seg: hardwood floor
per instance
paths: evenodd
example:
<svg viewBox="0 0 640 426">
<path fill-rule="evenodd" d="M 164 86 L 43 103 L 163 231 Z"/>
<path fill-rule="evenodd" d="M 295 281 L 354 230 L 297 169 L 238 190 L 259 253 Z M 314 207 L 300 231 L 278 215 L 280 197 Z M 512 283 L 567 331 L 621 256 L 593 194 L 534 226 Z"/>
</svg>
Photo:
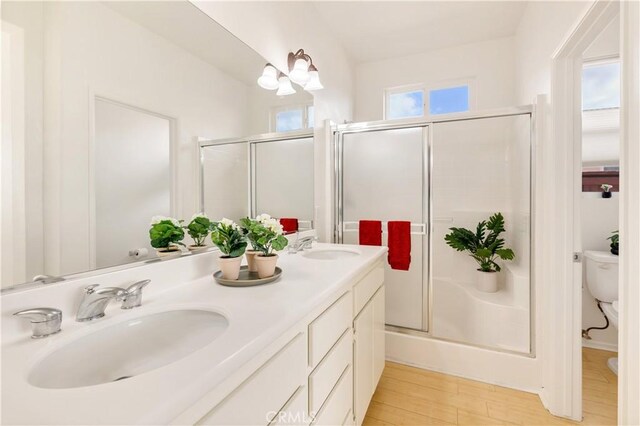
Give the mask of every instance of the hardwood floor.
<svg viewBox="0 0 640 426">
<path fill-rule="evenodd" d="M 364 426 L 385 425 L 502 425 L 507 424 L 530 425 L 557 425 L 570 424 L 615 425 L 617 418 L 617 377 L 606 366 L 607 359 L 615 355 L 611 352 L 583 348 L 583 421 L 579 423 L 553 416 L 544 408 L 537 395 L 511 389 L 388 362 L 386 366 L 364 421 Z"/>
</svg>

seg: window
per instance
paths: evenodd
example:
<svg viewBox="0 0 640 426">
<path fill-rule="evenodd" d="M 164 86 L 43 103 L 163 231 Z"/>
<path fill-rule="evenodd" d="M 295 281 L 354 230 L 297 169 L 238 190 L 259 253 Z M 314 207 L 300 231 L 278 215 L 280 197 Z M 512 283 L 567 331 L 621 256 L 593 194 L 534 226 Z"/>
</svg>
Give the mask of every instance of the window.
<svg viewBox="0 0 640 426">
<path fill-rule="evenodd" d="M 314 127 L 314 105 L 299 105 L 295 106 L 279 107 L 272 110 L 271 130 L 277 132 L 285 132 L 305 129 Z"/>
<path fill-rule="evenodd" d="M 620 67 L 619 59 L 610 59 L 587 62 L 583 65 L 582 78 L 582 182 L 583 192 L 601 192 L 600 186 L 605 183 L 613 186 L 613 191 L 619 191 L 619 149 Z"/>
<path fill-rule="evenodd" d="M 582 90 L 582 96 L 583 110 L 587 111 L 620 107 L 620 61 L 603 61 L 588 63 L 583 67 Z"/>
<path fill-rule="evenodd" d="M 469 88 L 468 84 L 463 86 L 453 87 L 431 90 L 429 93 L 429 113 L 432 115 L 454 113 L 469 111 Z"/>
<path fill-rule="evenodd" d="M 404 87 L 389 89 L 385 90 L 385 119 L 392 119 L 424 117 L 427 109 L 430 115 L 447 114 L 465 112 L 470 110 L 470 84 L 462 84 L 460 85 L 445 87 L 440 87 L 428 90 L 428 99 L 425 99 L 427 91 L 423 86 Z"/>
<path fill-rule="evenodd" d="M 424 116 L 424 89 L 419 90 L 394 92 L 390 92 L 387 94 L 386 105 L 386 119 L 392 119 L 418 117 Z"/>
</svg>

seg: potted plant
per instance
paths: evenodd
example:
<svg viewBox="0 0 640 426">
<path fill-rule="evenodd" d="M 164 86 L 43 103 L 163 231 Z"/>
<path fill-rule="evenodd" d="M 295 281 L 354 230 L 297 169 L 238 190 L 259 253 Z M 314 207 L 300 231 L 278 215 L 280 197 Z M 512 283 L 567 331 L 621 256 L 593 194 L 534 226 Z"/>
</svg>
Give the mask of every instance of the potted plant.
<svg viewBox="0 0 640 426">
<path fill-rule="evenodd" d="M 612 233 L 612 235 L 607 239 L 611 241 L 610 245 L 610 249 L 611 253 L 615 255 L 619 255 L 619 231 L 617 230 Z"/>
<path fill-rule="evenodd" d="M 240 224 L 243 232 L 249 242 L 251 248 L 245 251 L 245 256 L 247 260 L 247 264 L 249 272 L 257 272 L 257 264 L 254 258 L 261 252 L 257 242 L 258 236 L 251 230 L 255 228 L 260 224 L 257 220 L 247 217 L 240 220 Z"/>
<path fill-rule="evenodd" d="M 602 193 L 602 198 L 611 198 L 612 196 L 611 190 L 613 187 L 613 185 L 607 184 L 606 183 L 601 185 Z"/>
<path fill-rule="evenodd" d="M 206 247 L 205 240 L 213 228 L 213 222 L 203 213 L 197 213 L 192 216 L 190 223 L 185 227 L 188 233 L 194 241 L 194 244 L 188 246 L 188 249 L 192 251 L 198 250 Z"/>
<path fill-rule="evenodd" d="M 163 257 L 180 251 L 180 247 L 185 245 L 181 242 L 184 238 L 184 231 L 179 220 L 170 217 L 158 216 L 154 216 L 151 221 L 151 227 L 149 231 L 149 235 L 151 242 L 151 246 L 156 249 L 158 256 Z"/>
<path fill-rule="evenodd" d="M 275 272 L 278 256 L 274 251 L 279 251 L 284 249 L 289 242 L 283 234 L 283 228 L 276 218 L 272 218 L 266 214 L 261 214 L 253 220 L 247 220 L 243 222 L 247 225 L 247 233 L 248 237 L 252 242 L 252 246 L 260 252 L 254 257 L 259 278 L 266 278 L 272 276 Z"/>
<path fill-rule="evenodd" d="M 496 261 L 499 258 L 503 260 L 512 260 L 515 256 L 512 250 L 504 247 L 505 241 L 499 237 L 501 233 L 505 231 L 504 224 L 504 219 L 502 213 L 495 213 L 486 221 L 482 221 L 477 225 L 475 233 L 465 228 L 450 228 L 450 233 L 445 236 L 445 240 L 449 246 L 453 248 L 457 251 L 466 251 L 479 265 L 476 284 L 478 289 L 485 292 L 495 292 L 498 288 L 497 273 L 502 269 Z"/>
<path fill-rule="evenodd" d="M 219 222 L 215 222 L 212 227 L 211 238 L 213 242 L 220 250 L 222 254 L 218 259 L 218 264 L 225 279 L 238 280 L 242 256 L 246 248 L 247 243 L 242 231 L 236 223 L 229 219 L 224 218 Z"/>
</svg>

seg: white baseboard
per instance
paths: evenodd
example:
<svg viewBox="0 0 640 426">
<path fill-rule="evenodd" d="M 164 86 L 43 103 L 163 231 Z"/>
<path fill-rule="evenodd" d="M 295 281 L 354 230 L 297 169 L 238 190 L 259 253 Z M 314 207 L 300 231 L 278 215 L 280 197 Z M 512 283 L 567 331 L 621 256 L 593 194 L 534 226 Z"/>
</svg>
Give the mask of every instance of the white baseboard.
<svg viewBox="0 0 640 426">
<path fill-rule="evenodd" d="M 540 364 L 536 358 L 525 355 L 519 355 L 491 350 L 419 336 L 403 334 L 387 330 L 385 335 L 386 341 L 386 356 L 387 360 L 434 371 L 533 393 L 539 394 L 542 389 Z"/>
<path fill-rule="evenodd" d="M 584 347 L 603 350 L 614 352 L 618 352 L 618 345 L 616 344 L 598 341 L 592 340 L 584 340 L 583 338 L 583 344 L 582 342 L 583 347 Z"/>
</svg>

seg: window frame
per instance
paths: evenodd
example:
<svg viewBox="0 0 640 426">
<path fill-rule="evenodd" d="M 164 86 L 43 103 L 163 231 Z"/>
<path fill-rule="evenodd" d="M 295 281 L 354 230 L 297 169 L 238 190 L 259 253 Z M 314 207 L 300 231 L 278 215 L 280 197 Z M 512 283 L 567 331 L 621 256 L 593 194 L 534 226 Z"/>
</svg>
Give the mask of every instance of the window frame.
<svg viewBox="0 0 640 426">
<path fill-rule="evenodd" d="M 314 102 L 307 102 L 307 103 L 278 106 L 270 108 L 269 129 L 270 133 L 285 133 L 293 131 L 299 131 L 309 129 L 309 109 L 313 107 L 315 114 Z M 293 130 L 277 132 L 277 117 L 278 113 L 282 112 L 291 111 L 295 110 L 302 110 L 303 115 L 302 120 L 302 128 Z M 314 118 L 314 124 L 315 122 L 315 116 Z"/>
<path fill-rule="evenodd" d="M 475 83 L 475 77 L 467 77 L 463 78 L 442 80 L 432 84 L 418 83 L 391 87 L 383 89 L 383 120 L 416 119 L 422 118 L 427 119 L 433 116 L 430 113 L 430 91 L 467 86 L 468 90 L 468 110 L 459 112 L 436 114 L 433 117 L 445 118 L 475 111 L 477 109 Z M 423 91 L 423 116 L 395 118 L 388 118 L 389 96 L 393 94 L 410 92 Z"/>
</svg>

